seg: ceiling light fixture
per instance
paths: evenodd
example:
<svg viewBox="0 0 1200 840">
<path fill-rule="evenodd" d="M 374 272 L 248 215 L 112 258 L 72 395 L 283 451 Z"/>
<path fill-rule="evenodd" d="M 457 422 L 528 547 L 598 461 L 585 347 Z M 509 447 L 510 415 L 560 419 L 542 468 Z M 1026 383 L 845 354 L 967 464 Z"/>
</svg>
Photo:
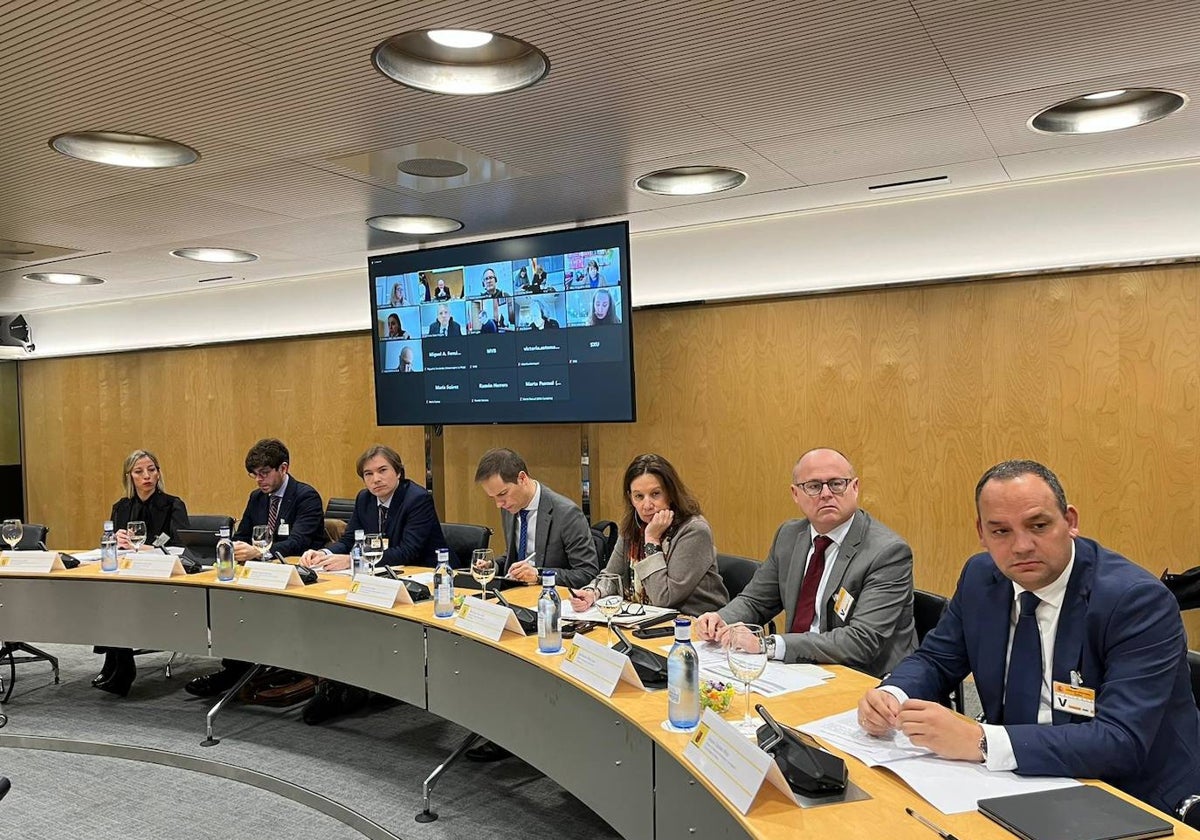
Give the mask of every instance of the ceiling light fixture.
<svg viewBox="0 0 1200 840">
<path fill-rule="evenodd" d="M 450 233 L 462 229 L 465 225 L 460 221 L 452 218 L 426 215 L 381 215 L 366 219 L 366 224 L 374 229 L 386 232 L 414 235 L 437 235 Z"/>
<path fill-rule="evenodd" d="M 1039 133 L 1072 135 L 1097 133 L 1120 130 L 1152 122 L 1174 114 L 1186 106 L 1187 98 L 1181 93 L 1158 89 L 1115 89 L 1082 95 L 1056 104 L 1039 112 L 1029 119 L 1027 124 L 1030 129 Z"/>
<path fill-rule="evenodd" d="M 465 30 L 416 30 L 391 37 L 378 45 L 372 53 L 372 62 L 380 72 L 399 83 L 422 91 L 455 95 L 483 95 L 519 90 L 537 83 L 549 73 L 549 62 L 544 53 L 528 43 L 506 35 Z M 435 38 L 435 32 L 440 38 L 450 32 L 475 37 L 476 44 L 452 36 L 453 45 Z M 487 35 L 487 41 L 480 41 L 480 36 Z"/>
<path fill-rule="evenodd" d="M 4 258 L 31 256 L 36 254 L 35 250 L 18 250 L 0 249 L 0 257 L 6 257 Z"/>
<path fill-rule="evenodd" d="M 491 32 L 472 30 L 448 29 L 444 30 L 431 30 L 426 33 L 429 39 L 439 45 L 456 49 L 471 49 L 483 46 L 492 41 L 494 36 Z"/>
<path fill-rule="evenodd" d="M 139 168 L 166 168 L 188 165 L 199 159 L 200 155 L 195 149 L 174 141 L 147 135 L 105 131 L 66 132 L 50 139 L 49 145 L 56 151 L 64 155 L 83 160 L 117 166 Z"/>
<path fill-rule="evenodd" d="M 215 263 L 239 263 L 252 262 L 259 259 L 258 255 L 248 251 L 236 249 L 219 247 L 186 247 L 170 251 L 171 256 L 197 261 Z"/>
<path fill-rule="evenodd" d="M 96 276 L 73 273 L 57 272 L 49 272 L 43 273 L 39 272 L 23 275 L 23 279 L 55 285 L 77 286 L 86 285 L 96 285 L 103 284 L 105 280 Z"/>
<path fill-rule="evenodd" d="M 659 195 L 679 196 L 707 194 L 731 190 L 739 187 L 747 181 L 746 173 L 736 169 L 717 166 L 681 166 L 651 172 L 638 178 L 635 182 L 635 186 L 638 190 Z"/>
<path fill-rule="evenodd" d="M 431 178 L 451 178 L 463 175 L 469 171 L 468 167 L 459 161 L 436 158 L 411 158 L 397 163 L 397 170 L 413 176 Z"/>
</svg>

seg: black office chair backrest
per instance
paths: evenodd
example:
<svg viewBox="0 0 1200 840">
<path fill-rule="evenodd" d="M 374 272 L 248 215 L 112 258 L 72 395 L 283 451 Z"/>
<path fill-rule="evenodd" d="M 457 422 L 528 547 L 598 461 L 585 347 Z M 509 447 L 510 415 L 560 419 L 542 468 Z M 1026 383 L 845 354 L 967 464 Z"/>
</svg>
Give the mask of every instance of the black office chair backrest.
<svg viewBox="0 0 1200 840">
<path fill-rule="evenodd" d="M 922 590 L 914 590 L 914 600 L 913 604 L 914 622 L 919 644 L 923 641 L 927 633 L 936 626 L 948 605 L 948 599 L 940 595 Z"/>
<path fill-rule="evenodd" d="M 604 567 L 616 544 L 619 534 L 619 527 L 616 522 L 609 520 L 602 520 L 591 524 L 592 532 L 600 534 L 603 538 L 603 550 L 601 550 L 601 544 L 597 543 L 600 567 Z"/>
<path fill-rule="evenodd" d="M 493 533 L 492 529 L 486 526 L 457 523 L 442 523 L 442 528 L 447 544 L 455 558 L 458 567 L 465 568 L 470 566 L 472 552 L 476 549 L 487 548 Z"/>
<path fill-rule="evenodd" d="M 22 535 L 21 539 L 14 548 L 17 550 L 46 550 L 46 537 L 48 533 L 48 526 L 39 524 L 28 523 L 24 523 Z"/>
<path fill-rule="evenodd" d="M 760 566 L 758 562 L 749 558 L 734 555 L 718 553 L 716 556 L 719 573 L 731 599 L 737 596 L 751 580 Z"/>
<path fill-rule="evenodd" d="M 1193 651 L 1189 650 L 1187 654 L 1188 663 L 1190 671 L 1192 691 L 1198 707 L 1200 707 L 1200 652 Z"/>
<path fill-rule="evenodd" d="M 348 523 L 354 511 L 355 503 L 354 499 L 331 497 L 328 501 L 325 518 L 330 519 L 340 519 Z"/>
<path fill-rule="evenodd" d="M 226 515 L 215 515 L 189 514 L 189 529 L 199 531 L 207 531 L 215 534 L 219 532 L 221 528 L 225 527 L 229 528 L 232 535 L 234 523 L 234 518 Z"/>
<path fill-rule="evenodd" d="M 606 535 L 600 531 L 592 528 L 591 533 L 599 561 L 599 567 L 602 571 L 605 567 L 611 554 L 610 550 L 606 552 L 608 541 Z"/>
</svg>

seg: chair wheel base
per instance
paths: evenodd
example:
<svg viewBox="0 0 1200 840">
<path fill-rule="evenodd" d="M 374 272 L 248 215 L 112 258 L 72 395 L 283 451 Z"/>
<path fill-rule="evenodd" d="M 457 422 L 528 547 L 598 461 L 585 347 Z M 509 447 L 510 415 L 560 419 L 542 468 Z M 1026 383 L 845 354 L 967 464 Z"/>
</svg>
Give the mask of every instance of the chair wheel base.
<svg viewBox="0 0 1200 840">
<path fill-rule="evenodd" d="M 414 818 L 417 823 L 430 823 L 438 819 L 438 814 L 427 809 L 419 813 Z"/>
<path fill-rule="evenodd" d="M 200 742 L 200 746 L 205 747 L 209 747 L 217 745 L 220 743 L 220 739 L 210 737 Z"/>
</svg>

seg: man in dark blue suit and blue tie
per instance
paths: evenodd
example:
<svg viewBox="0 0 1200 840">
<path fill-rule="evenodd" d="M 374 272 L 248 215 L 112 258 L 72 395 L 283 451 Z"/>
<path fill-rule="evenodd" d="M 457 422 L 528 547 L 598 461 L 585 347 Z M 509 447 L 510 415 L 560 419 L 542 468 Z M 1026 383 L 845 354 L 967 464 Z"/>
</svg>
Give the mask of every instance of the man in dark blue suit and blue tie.
<svg viewBox="0 0 1200 840">
<path fill-rule="evenodd" d="M 238 563 L 263 559 L 262 551 L 251 544 L 253 528 L 257 525 L 266 525 L 272 536 L 271 555 L 285 557 L 298 556 L 325 543 L 323 503 L 315 488 L 290 476 L 290 452 L 279 439 L 263 439 L 254 444 L 246 455 L 245 466 L 247 472 L 257 485 L 257 489 L 251 493 L 233 538 L 235 558 Z M 231 689 L 252 664 L 235 660 L 223 660 L 221 670 L 192 679 L 185 686 L 186 691 L 196 696 L 214 696 Z"/>
<path fill-rule="evenodd" d="M 985 552 L 968 559 L 947 611 L 919 648 L 859 702 L 859 722 L 868 733 L 878 736 L 896 728 L 942 757 L 983 763 L 991 770 L 1013 770 L 1019 774 L 1099 778 L 1154 807 L 1195 825 L 1200 818 L 1200 745 L 1200 716 L 1191 690 L 1186 637 L 1175 598 L 1151 573 L 1078 533 L 1078 515 L 1053 472 L 1033 461 L 1006 461 L 988 470 L 976 486 L 977 528 Z M 986 722 L 978 724 L 924 698 L 942 698 L 970 672 L 974 675 Z"/>
</svg>

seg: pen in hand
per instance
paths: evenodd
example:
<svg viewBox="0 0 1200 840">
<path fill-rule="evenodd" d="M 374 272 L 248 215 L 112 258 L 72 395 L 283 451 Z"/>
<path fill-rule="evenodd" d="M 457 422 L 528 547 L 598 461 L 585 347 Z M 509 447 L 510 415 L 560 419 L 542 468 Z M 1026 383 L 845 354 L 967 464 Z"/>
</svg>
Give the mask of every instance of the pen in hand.
<svg viewBox="0 0 1200 840">
<path fill-rule="evenodd" d="M 905 812 L 930 829 L 938 834 L 944 840 L 959 840 L 954 835 L 943 830 L 911 809 L 906 807 Z"/>
</svg>

